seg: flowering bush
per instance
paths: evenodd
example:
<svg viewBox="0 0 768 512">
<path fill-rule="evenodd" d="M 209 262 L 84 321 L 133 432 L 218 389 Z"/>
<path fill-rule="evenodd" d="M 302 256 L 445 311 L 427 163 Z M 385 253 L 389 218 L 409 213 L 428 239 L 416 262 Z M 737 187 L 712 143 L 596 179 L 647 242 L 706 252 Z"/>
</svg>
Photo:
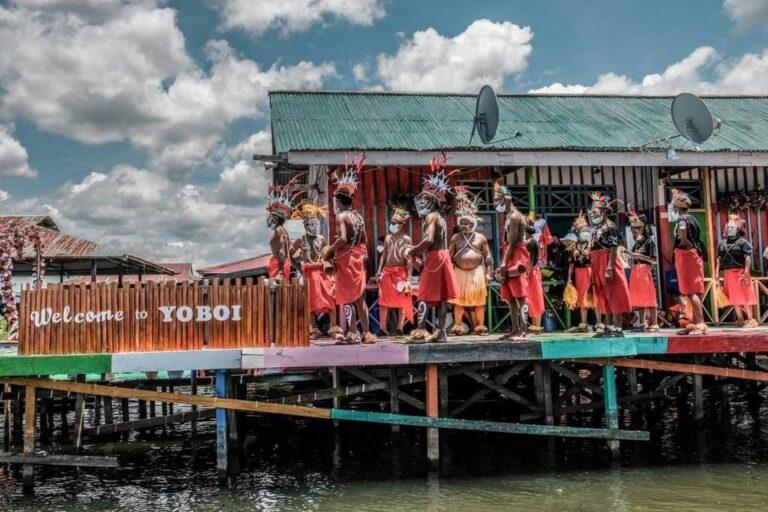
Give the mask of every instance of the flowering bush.
<svg viewBox="0 0 768 512">
<path fill-rule="evenodd" d="M 720 197 L 718 202 L 730 210 L 737 211 L 741 211 L 749 209 L 759 209 L 768 207 L 768 191 L 760 189 L 747 192 L 734 192 Z"/>
<path fill-rule="evenodd" d="M 15 220 L 0 228 L 0 307 L 11 337 L 15 338 L 17 332 L 18 312 L 13 289 L 13 261 L 24 257 L 23 250 L 28 245 L 34 246 L 36 262 L 33 269 L 33 278 L 42 281 L 45 269 L 42 257 L 43 251 L 43 243 L 41 237 L 41 230 L 36 226 L 25 223 L 20 220 Z"/>
</svg>

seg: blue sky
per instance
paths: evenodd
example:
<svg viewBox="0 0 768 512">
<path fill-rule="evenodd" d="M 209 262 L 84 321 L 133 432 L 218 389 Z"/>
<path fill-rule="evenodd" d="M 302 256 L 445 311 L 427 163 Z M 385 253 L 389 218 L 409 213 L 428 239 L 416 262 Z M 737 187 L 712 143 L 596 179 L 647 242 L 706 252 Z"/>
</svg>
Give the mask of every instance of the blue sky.
<svg viewBox="0 0 768 512">
<path fill-rule="evenodd" d="M 168 261 L 192 260 L 200 264 L 246 257 L 264 251 L 263 188 L 268 175 L 247 156 L 268 150 L 266 91 L 273 88 L 379 89 L 474 91 L 486 81 L 507 92 L 670 94 L 685 90 L 711 94 L 766 94 L 768 0 L 632 1 L 530 1 L 266 0 L 2 0 L 0 8 L 0 66 L 0 186 L 3 212 L 51 213 L 65 229 L 124 251 Z"/>
</svg>

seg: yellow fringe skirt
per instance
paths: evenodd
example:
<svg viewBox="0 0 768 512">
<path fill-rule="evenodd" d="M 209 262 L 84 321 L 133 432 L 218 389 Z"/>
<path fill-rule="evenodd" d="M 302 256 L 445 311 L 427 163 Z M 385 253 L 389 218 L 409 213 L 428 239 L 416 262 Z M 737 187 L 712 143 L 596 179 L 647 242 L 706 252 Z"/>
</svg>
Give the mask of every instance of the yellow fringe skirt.
<svg viewBox="0 0 768 512">
<path fill-rule="evenodd" d="M 460 293 L 458 298 L 449 300 L 450 303 L 456 305 L 464 307 L 486 306 L 487 290 L 485 279 L 485 270 L 483 265 L 480 265 L 473 270 L 465 270 L 455 266 L 453 268 Z"/>
</svg>

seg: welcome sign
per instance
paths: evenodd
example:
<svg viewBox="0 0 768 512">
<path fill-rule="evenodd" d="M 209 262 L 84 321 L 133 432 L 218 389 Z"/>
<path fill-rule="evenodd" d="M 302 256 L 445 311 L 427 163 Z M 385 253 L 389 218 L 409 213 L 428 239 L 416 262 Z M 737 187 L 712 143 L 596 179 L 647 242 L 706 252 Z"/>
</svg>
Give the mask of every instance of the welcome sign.
<svg viewBox="0 0 768 512">
<path fill-rule="evenodd" d="M 50 285 L 43 287 L 26 287 L 21 293 L 19 354 L 103 353 L 218 348 L 254 347 L 273 345 L 292 346 L 308 344 L 307 329 L 309 318 L 307 290 L 296 282 L 275 288 L 263 280 L 254 283 L 251 279 L 243 281 L 231 280 L 189 283 L 157 282 L 133 283 L 123 286 L 112 283 Z"/>
</svg>

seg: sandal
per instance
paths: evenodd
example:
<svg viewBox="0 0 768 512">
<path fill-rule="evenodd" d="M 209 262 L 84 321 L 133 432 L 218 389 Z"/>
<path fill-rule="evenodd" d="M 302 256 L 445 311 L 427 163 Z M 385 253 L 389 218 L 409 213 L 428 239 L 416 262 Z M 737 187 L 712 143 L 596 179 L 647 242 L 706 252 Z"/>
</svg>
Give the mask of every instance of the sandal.
<svg viewBox="0 0 768 512">
<path fill-rule="evenodd" d="M 426 330 L 422 329 L 415 329 L 407 339 L 410 342 L 418 343 L 421 342 L 421 343 L 425 342 L 429 334 Z"/>
<path fill-rule="evenodd" d="M 311 340 L 315 340 L 322 336 L 322 331 L 316 327 L 310 327 L 309 334 L 309 339 Z"/>
<path fill-rule="evenodd" d="M 489 332 L 486 326 L 482 325 L 479 325 L 473 329 L 472 334 L 479 336 L 488 336 Z"/>
<path fill-rule="evenodd" d="M 447 340 L 445 331 L 442 329 L 437 329 L 427 340 L 428 342 L 433 343 L 445 343 Z"/>
<path fill-rule="evenodd" d="M 540 334 L 543 332 L 543 328 L 544 327 L 531 325 L 531 326 L 528 327 L 528 332 L 532 334 Z"/>
<path fill-rule="evenodd" d="M 604 332 L 606 329 L 606 325 L 602 323 L 597 323 L 594 328 L 594 332 L 599 334 Z"/>
<path fill-rule="evenodd" d="M 754 328 L 759 327 L 759 324 L 756 319 L 752 318 L 746 322 L 746 323 L 744 327 L 747 328 Z"/>
<path fill-rule="evenodd" d="M 371 332 L 367 332 L 363 334 L 362 339 L 362 343 L 365 344 L 375 344 L 377 341 L 377 336 Z"/>
<path fill-rule="evenodd" d="M 456 325 L 451 329 L 450 334 L 452 336 L 462 336 L 468 333 L 468 331 L 465 331 L 462 325 Z"/>
<path fill-rule="evenodd" d="M 359 333 L 355 331 L 356 332 L 350 333 L 345 337 L 344 341 L 349 344 L 360 344 L 362 339 L 360 334 Z"/>
<path fill-rule="evenodd" d="M 660 328 L 659 324 L 653 324 L 648 327 L 648 332 L 657 332 L 661 329 Z"/>
</svg>

